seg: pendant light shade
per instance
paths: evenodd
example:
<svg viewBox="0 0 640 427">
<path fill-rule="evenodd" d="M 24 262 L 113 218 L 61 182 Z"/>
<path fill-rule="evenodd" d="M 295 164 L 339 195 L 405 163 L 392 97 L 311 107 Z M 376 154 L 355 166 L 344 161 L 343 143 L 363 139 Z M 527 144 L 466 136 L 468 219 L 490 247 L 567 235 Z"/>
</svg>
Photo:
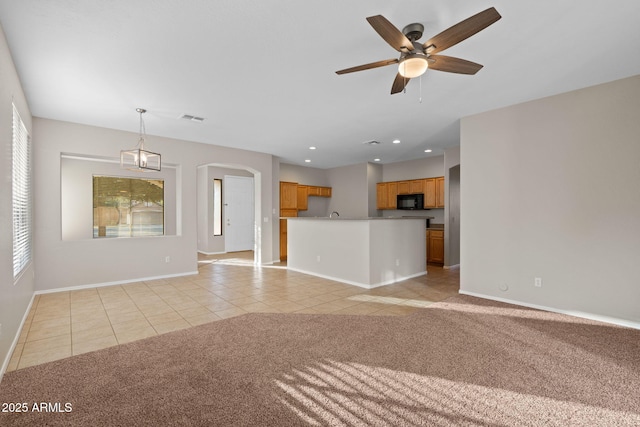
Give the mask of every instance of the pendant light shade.
<svg viewBox="0 0 640 427">
<path fill-rule="evenodd" d="M 156 171 L 161 171 L 161 154 L 145 150 L 144 146 L 146 135 L 142 114 L 146 113 L 146 109 L 138 108 L 136 110 L 140 115 L 140 130 L 138 144 L 134 148 L 126 150 L 121 150 L 120 155 L 120 160 L 121 168 L 139 172 Z"/>
</svg>

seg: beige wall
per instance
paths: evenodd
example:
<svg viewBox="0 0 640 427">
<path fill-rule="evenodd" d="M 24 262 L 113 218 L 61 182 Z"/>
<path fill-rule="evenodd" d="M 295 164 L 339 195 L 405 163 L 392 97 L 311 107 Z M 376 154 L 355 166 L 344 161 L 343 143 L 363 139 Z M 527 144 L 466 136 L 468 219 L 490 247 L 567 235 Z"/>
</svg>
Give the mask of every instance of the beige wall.
<svg viewBox="0 0 640 427">
<path fill-rule="evenodd" d="M 41 209 L 47 208 L 49 214 L 36 216 L 35 256 L 38 261 L 36 265 L 36 290 L 43 291 L 71 287 L 122 282 L 146 278 L 188 274 L 197 272 L 197 167 L 208 164 L 223 164 L 233 168 L 246 168 L 256 175 L 256 214 L 262 262 L 271 262 L 278 246 L 272 237 L 272 156 L 253 152 L 152 136 L 148 138 L 149 147 L 161 153 L 163 162 L 176 165 L 176 234 L 172 236 L 125 239 L 92 239 L 65 241 L 61 240 L 61 187 L 60 183 L 61 153 L 109 158 L 119 155 L 119 150 L 127 146 L 126 141 L 136 141 L 136 134 L 108 129 L 37 118 L 34 122 L 34 155 L 37 165 L 35 176 L 35 203 Z M 164 262 L 169 255 L 170 263 Z"/>
<path fill-rule="evenodd" d="M 587 315 L 609 317 L 640 325 L 640 190 L 640 75 L 629 78 L 465 118 L 461 122 L 461 202 L 462 206 L 461 291 Z M 534 276 L 543 278 L 543 287 L 534 287 Z"/>
<path fill-rule="evenodd" d="M 396 181 L 443 176 L 444 176 L 444 156 L 441 155 L 424 158 L 387 164 L 383 165 L 383 182 Z"/>
<path fill-rule="evenodd" d="M 0 174 L 3 178 L 0 184 L 0 243 L 0 325 L 2 325 L 0 333 L 0 379 L 7 366 L 12 346 L 15 342 L 15 338 L 33 294 L 34 286 L 33 273 L 35 262 L 28 266 L 22 275 L 16 281 L 13 276 L 12 201 L 12 159 L 11 155 L 13 134 L 12 129 L 13 107 L 14 102 L 29 133 L 32 134 L 32 118 L 3 32 L 0 27 L 0 149 L 3 154 L 0 158 Z"/>
<path fill-rule="evenodd" d="M 337 211 L 341 217 L 358 217 L 365 218 L 369 216 L 368 203 L 369 198 L 368 194 L 367 169 L 367 163 L 360 164 L 329 169 L 328 173 L 330 186 L 332 187 L 332 195 L 329 206 L 329 212 Z"/>
</svg>

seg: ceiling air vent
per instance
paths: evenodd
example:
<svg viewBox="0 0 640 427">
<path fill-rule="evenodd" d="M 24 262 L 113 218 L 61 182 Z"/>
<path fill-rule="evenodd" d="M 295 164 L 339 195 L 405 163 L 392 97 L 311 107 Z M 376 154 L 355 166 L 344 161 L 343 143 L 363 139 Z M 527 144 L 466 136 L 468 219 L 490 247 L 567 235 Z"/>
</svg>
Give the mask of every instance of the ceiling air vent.
<svg viewBox="0 0 640 427">
<path fill-rule="evenodd" d="M 203 122 L 205 119 L 202 117 L 195 116 L 186 114 L 184 114 L 179 118 L 182 119 L 187 120 L 195 122 Z"/>
<path fill-rule="evenodd" d="M 366 141 L 362 143 L 365 145 L 380 145 L 381 143 L 381 142 L 374 140 L 369 140 L 371 141 Z"/>
</svg>

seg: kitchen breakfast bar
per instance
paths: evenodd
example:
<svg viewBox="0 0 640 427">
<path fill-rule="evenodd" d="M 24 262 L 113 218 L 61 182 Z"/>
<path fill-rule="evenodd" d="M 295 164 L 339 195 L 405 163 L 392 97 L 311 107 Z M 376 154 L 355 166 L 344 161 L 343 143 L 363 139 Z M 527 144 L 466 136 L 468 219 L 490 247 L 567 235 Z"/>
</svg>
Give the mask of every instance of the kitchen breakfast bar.
<svg viewBox="0 0 640 427">
<path fill-rule="evenodd" d="M 287 250 L 288 254 L 287 268 L 293 270 L 366 288 L 374 288 L 426 274 L 425 220 L 416 218 L 385 218 L 381 217 L 363 218 L 292 217 L 286 218 L 288 222 Z"/>
</svg>

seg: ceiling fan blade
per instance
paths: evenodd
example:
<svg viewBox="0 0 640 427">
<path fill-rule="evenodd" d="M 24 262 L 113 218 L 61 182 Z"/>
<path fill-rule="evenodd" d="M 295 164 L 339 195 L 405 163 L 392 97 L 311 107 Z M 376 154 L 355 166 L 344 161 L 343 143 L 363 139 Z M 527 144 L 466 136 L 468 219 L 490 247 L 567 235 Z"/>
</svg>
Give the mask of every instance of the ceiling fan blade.
<svg viewBox="0 0 640 427">
<path fill-rule="evenodd" d="M 382 15 L 377 15 L 375 16 L 367 17 L 366 19 L 378 34 L 392 47 L 398 51 L 413 51 L 414 47 L 411 41 L 398 29 Z"/>
<path fill-rule="evenodd" d="M 484 29 L 498 20 L 502 17 L 493 7 L 470 17 L 441 32 L 424 43 L 423 46 L 427 53 L 432 54 L 442 51 L 462 41 Z"/>
<path fill-rule="evenodd" d="M 362 65 L 349 68 L 337 71 L 335 73 L 339 75 L 354 72 L 366 70 L 380 67 L 400 62 L 398 59 L 387 59 L 389 60 L 384 60 Z"/>
<path fill-rule="evenodd" d="M 483 65 L 462 59 L 443 55 L 430 55 L 428 60 L 430 69 L 446 72 L 475 75 L 483 66 Z"/>
<path fill-rule="evenodd" d="M 391 93 L 392 94 L 398 93 L 404 90 L 405 86 L 409 82 L 410 78 L 403 77 L 403 76 L 398 73 L 396 76 L 392 86 Z"/>
</svg>

